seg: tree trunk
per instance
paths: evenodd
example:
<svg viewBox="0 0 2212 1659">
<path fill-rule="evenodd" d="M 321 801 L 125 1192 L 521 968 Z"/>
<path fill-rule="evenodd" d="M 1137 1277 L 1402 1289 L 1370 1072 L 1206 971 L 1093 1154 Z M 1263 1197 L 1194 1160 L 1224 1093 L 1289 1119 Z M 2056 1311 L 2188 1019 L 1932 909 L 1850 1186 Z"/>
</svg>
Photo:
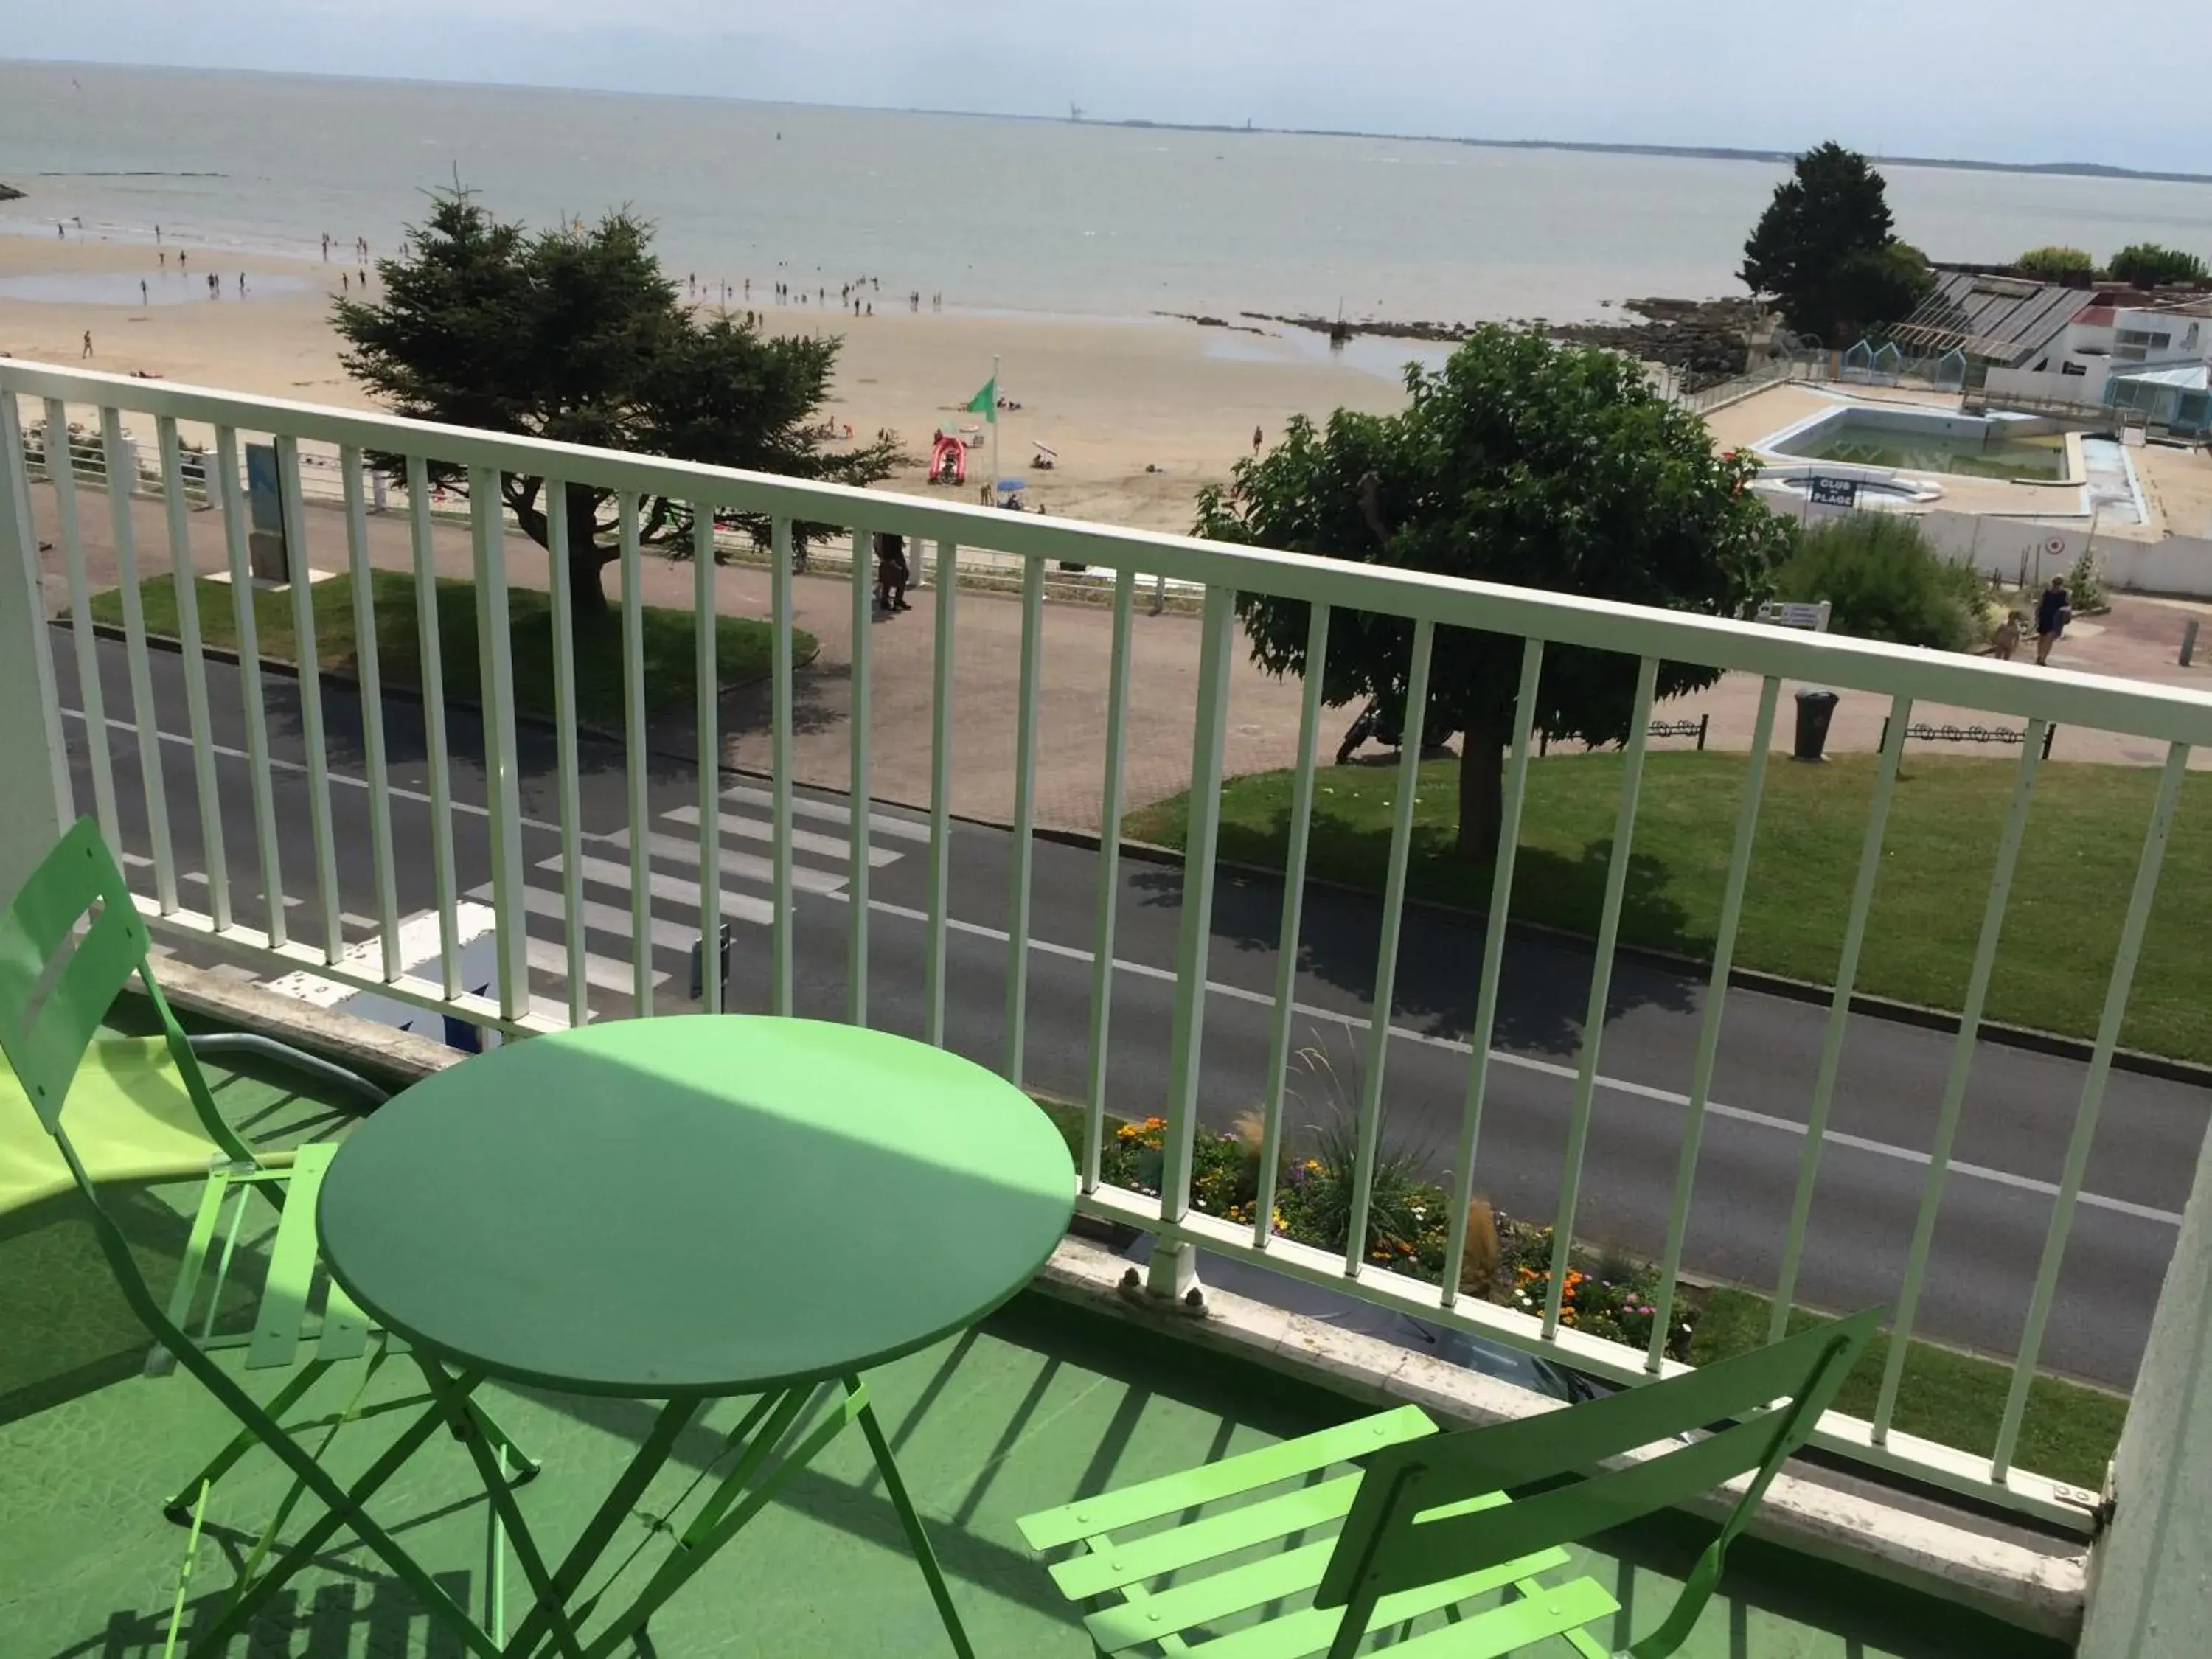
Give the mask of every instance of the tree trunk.
<svg viewBox="0 0 2212 1659">
<path fill-rule="evenodd" d="M 610 606 L 602 585 L 601 573 L 611 556 L 598 545 L 594 533 L 594 514 L 598 501 L 596 494 L 589 486 L 566 484 L 568 537 L 569 589 L 572 609 L 577 619 L 605 615 Z"/>
<path fill-rule="evenodd" d="M 1502 808 L 1502 769 L 1504 752 L 1510 740 L 1510 730 L 1503 720 L 1472 724 L 1463 734 L 1460 765 L 1460 811 L 1457 851 L 1470 864 L 1492 860 L 1498 850 Z"/>
</svg>

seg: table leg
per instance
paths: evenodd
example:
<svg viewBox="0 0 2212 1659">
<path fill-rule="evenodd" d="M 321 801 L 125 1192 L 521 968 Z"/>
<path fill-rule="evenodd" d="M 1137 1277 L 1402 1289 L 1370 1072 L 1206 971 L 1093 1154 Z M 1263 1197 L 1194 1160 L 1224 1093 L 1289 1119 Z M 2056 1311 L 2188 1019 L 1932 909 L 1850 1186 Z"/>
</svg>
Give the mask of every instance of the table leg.
<svg viewBox="0 0 2212 1659">
<path fill-rule="evenodd" d="M 521 1535 L 516 1538 L 517 1553 L 532 1580 L 536 1602 L 501 1651 L 518 1659 L 532 1654 L 549 1626 L 559 1621 L 562 1644 L 573 1648 L 575 1638 L 562 1610 L 606 1547 L 624 1519 L 672 1454 L 676 1441 L 707 1402 L 700 1397 L 669 1401 L 658 1413 L 647 1437 L 558 1567 L 542 1585 L 530 1570 L 535 1547 L 526 1555 Z"/>
<path fill-rule="evenodd" d="M 898 1471 L 889 1443 L 867 1400 L 860 1379 L 855 1376 L 842 1379 L 848 1395 L 857 1401 L 858 1419 L 956 1654 L 962 1659 L 974 1659 L 973 1650 L 957 1614 L 932 1546 Z"/>
</svg>

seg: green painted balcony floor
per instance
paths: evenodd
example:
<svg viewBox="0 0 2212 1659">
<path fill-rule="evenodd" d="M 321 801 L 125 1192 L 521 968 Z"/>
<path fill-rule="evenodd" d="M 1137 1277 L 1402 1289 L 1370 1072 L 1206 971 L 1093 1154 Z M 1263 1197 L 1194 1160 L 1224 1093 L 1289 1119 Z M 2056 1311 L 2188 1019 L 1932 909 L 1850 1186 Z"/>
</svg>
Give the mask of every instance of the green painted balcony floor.
<svg viewBox="0 0 2212 1659">
<path fill-rule="evenodd" d="M 1033 1294 L 971 1331 L 875 1373 L 870 1383 L 981 1659 L 1081 1659 L 1089 1644 L 1016 1533 L 1015 1517 L 1108 1485 L 1165 1473 L 1357 1413 L 1341 1398 Z M 228 1421 L 188 1377 L 140 1376 L 145 1346 L 116 1295 L 71 1200 L 0 1224 L 0 1659 L 157 1659 L 186 1534 L 161 1516 L 161 1501 L 228 1431 Z M 664 1610 L 634 1652 L 654 1659 L 932 1655 L 949 1651 L 860 1437 L 848 1433 Z M 2054 1655 L 2062 1650 L 1933 1601 L 1747 1541 L 1686 1651 L 1706 1659 Z M 461 1653 L 370 1555 L 335 1549 L 299 1580 L 230 1651 L 238 1659 L 343 1659 Z M 545 1466 L 520 1498 L 541 1541 L 559 1551 L 605 1492 L 648 1427 L 645 1406 L 494 1390 L 496 1413 Z M 487 1580 L 483 1498 L 463 1449 L 441 1435 L 374 1509 L 464 1602 L 481 1608 Z M 1576 1564 L 1611 1588 L 1629 1611 L 1607 1637 L 1617 1645 L 1656 1623 L 1705 1533 L 1698 1523 L 1670 1517 L 1598 1540 Z M 212 1614 L 287 1482 L 260 1453 L 217 1489 L 185 1626 Z M 272 1074 L 216 1073 L 226 1115 L 264 1144 L 343 1131 L 344 1115 L 328 1100 L 289 1093 Z M 731 1404 L 693 1431 L 607 1558 L 665 1547 L 664 1521 L 716 1454 L 741 1407 Z M 131 1229 L 160 1288 L 182 1238 L 181 1191 L 127 1199 Z M 400 1417 L 371 1415 L 345 1426 L 331 1459 L 341 1476 L 367 1465 Z M 404 1361 L 386 1368 L 367 1403 L 406 1394 Z M 342 1373 L 324 1380 L 323 1410 L 343 1406 L 354 1381 Z M 807 1239 L 788 1241 L 790 1271 L 805 1273 Z M 510 1607 L 520 1607 L 521 1575 L 508 1564 Z"/>
</svg>

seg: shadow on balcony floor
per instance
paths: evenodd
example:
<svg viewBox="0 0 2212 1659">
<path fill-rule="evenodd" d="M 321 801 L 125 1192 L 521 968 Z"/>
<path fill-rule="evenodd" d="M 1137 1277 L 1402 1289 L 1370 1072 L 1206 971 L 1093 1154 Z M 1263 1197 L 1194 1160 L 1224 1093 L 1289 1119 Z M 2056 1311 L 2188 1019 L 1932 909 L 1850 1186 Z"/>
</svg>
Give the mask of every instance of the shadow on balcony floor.
<svg viewBox="0 0 2212 1659">
<path fill-rule="evenodd" d="M 870 1385 L 980 1655 L 1033 1659 L 1089 1651 L 1079 1626 L 1015 1532 L 1016 1516 L 1103 1486 L 1182 1468 L 1356 1413 L 1341 1398 L 1031 1294 L 967 1334 L 874 1373 Z M 0 1377 L 0 1653 L 7 1659 L 156 1659 L 185 1536 L 159 1511 L 167 1492 L 227 1431 L 227 1420 L 189 1378 L 137 1376 L 143 1352 L 80 1222 L 64 1207 L 23 1219 L 0 1238 L 0 1304 L 10 1356 Z M 848 1432 L 653 1621 L 648 1639 L 627 1650 L 649 1659 L 933 1654 L 950 1651 L 860 1437 Z M 1747 1542 L 1686 1652 L 1710 1659 L 2052 1655 L 2059 1651 L 1919 1596 Z M 463 1650 L 365 1551 L 328 1553 L 267 1610 L 230 1659 L 447 1659 Z M 563 1550 L 647 1432 L 650 1409 L 636 1404 L 494 1390 L 496 1413 L 546 1466 L 520 1500 L 544 1546 Z M 374 1510 L 464 1604 L 481 1609 L 486 1581 L 483 1498 L 461 1449 L 440 1436 L 380 1497 Z M 1639 1632 L 1660 1618 L 1704 1535 L 1695 1522 L 1668 1521 L 1603 1540 L 1576 1563 L 1615 1591 Z M 266 1455 L 255 1455 L 217 1490 L 185 1628 L 212 1617 L 286 1482 Z M 601 1571 L 644 1545 L 621 1587 L 634 1593 L 665 1540 L 659 1528 L 743 1410 L 735 1401 L 705 1418 L 635 1508 Z M 319 1103 L 235 1077 L 218 1091 L 228 1110 L 286 1134 L 326 1116 Z M 368 1465 L 401 1418 L 386 1415 L 348 1425 L 330 1462 L 342 1480 Z M 150 1195 L 132 1203 L 139 1243 L 156 1273 L 182 1232 L 175 1214 Z M 370 1390 L 371 1404 L 409 1392 L 393 1364 Z M 342 1404 L 352 1383 L 331 1377 L 322 1407 Z M 508 1564 L 508 1606 L 519 1616 L 523 1580 Z M 791 1271 L 805 1272 L 805 1240 L 792 1240 Z M 1623 1645 L 1628 1626 L 1601 1633 Z"/>
</svg>

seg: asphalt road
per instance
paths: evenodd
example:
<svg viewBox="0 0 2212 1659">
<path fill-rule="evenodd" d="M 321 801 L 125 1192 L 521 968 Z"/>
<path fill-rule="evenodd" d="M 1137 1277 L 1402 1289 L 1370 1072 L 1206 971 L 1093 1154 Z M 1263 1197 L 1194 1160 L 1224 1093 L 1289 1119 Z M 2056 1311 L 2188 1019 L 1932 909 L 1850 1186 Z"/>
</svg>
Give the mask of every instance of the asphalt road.
<svg viewBox="0 0 2212 1659">
<path fill-rule="evenodd" d="M 1918 1334 L 2002 1356 L 2015 1351 L 2087 1069 L 2081 1062 L 1980 1042 L 1917 1318 Z M 2202 1089 L 2118 1071 L 2112 1077 L 2042 1357 L 2046 1366 L 2112 1387 L 2131 1385 L 2212 1103 Z M 1821 1162 L 1799 1289 L 1800 1300 L 1840 1310 L 1893 1299 L 1901 1279 L 1954 1038 L 1913 1026 L 1853 1016 Z M 1730 993 L 1684 1261 L 1691 1273 L 1770 1288 L 1778 1276 L 1826 1007 L 1739 989 Z M 1577 1221 L 1578 1235 L 1656 1255 L 1664 1238 L 1705 988 L 1702 980 L 1626 960 L 1615 968 Z M 1508 950 L 1476 1187 L 1507 1212 L 1548 1221 L 1555 1209 L 1592 957 L 1574 945 L 1516 939 Z M 1464 1098 L 1482 937 L 1465 919 L 1415 908 L 1406 918 L 1386 1060 L 1386 1136 L 1441 1174 L 1453 1158 Z M 1297 1045 L 1327 1056 L 1292 1078 L 1291 1133 L 1350 1107 L 1364 1064 L 1380 921 L 1374 900 L 1316 888 L 1307 896 L 1297 986 Z M 1218 885 L 1205 1011 L 1201 1115 L 1221 1127 L 1258 1103 L 1264 1090 L 1281 899 L 1279 882 L 1235 878 Z M 1087 848 L 1036 844 L 1024 1082 L 1073 1096 L 1085 1079 L 1098 858 Z M 1158 1109 L 1167 1090 L 1182 875 L 1176 867 L 1124 859 L 1119 877 L 1108 1098 L 1124 1116 Z M 951 835 L 946 1042 L 994 1067 L 1006 1059 L 1009 834 L 958 823 Z M 878 803 L 872 811 L 871 1023 L 916 1036 L 925 1029 L 926 842 L 921 813 Z M 797 1012 L 843 1017 L 850 898 L 843 890 L 844 799 L 805 790 L 799 828 L 836 841 L 799 845 L 794 945 Z M 595 981 L 627 984 L 629 829 L 622 751 L 586 739 L 579 762 L 587 896 L 605 908 L 588 927 Z M 656 757 L 649 766 L 653 863 L 659 1006 L 685 1006 L 688 943 L 697 933 L 696 867 L 678 849 L 696 835 L 696 773 L 685 762 Z M 738 913 L 727 1006 L 766 1006 L 769 932 L 761 780 L 725 778 L 725 908 Z M 288 678 L 266 676 L 280 854 L 293 936 L 320 942 L 296 687 Z M 359 706 L 335 687 L 324 695 L 341 907 L 365 933 L 375 911 Z M 216 775 L 234 902 L 244 923 L 263 921 L 237 671 L 210 665 Z M 426 762 L 419 705 L 392 697 L 385 714 L 401 915 L 432 905 Z M 556 779 L 550 735 L 525 732 L 520 754 L 533 939 L 562 939 Z M 180 872 L 205 868 L 179 659 L 151 653 L 168 813 Z M 463 891 L 490 880 L 479 733 L 472 714 L 449 715 L 457 862 Z M 123 647 L 101 643 L 101 674 L 125 845 L 150 851 Z M 92 800 L 82 714 L 66 717 L 81 804 Z M 53 636 L 64 707 L 80 705 L 66 635 Z M 595 988 L 594 1010 L 626 1012 L 626 994 Z M 205 886 L 184 881 L 184 902 L 204 908 Z M 152 870 L 134 864 L 132 881 L 151 891 Z"/>
</svg>

